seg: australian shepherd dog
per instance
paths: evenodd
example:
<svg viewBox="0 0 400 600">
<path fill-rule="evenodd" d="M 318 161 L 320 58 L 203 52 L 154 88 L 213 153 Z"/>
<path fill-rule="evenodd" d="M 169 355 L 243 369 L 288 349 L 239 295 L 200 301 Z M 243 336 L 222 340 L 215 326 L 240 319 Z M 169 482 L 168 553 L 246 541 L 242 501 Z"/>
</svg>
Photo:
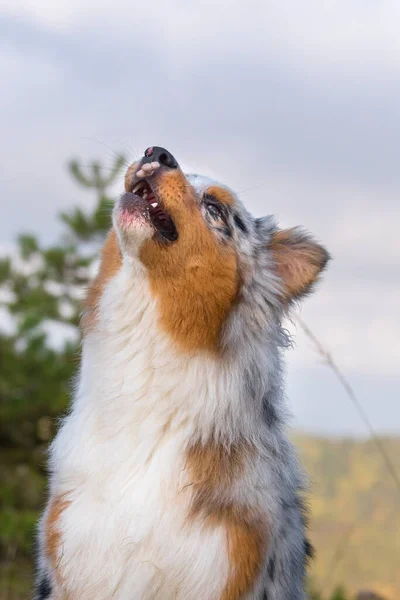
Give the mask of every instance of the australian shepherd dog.
<svg viewBox="0 0 400 600">
<path fill-rule="evenodd" d="M 103 247 L 99 271 L 87 294 L 82 320 L 83 341 L 82 358 L 71 408 L 50 448 L 49 499 L 39 525 L 39 552 L 36 600 L 304 600 L 306 596 L 304 578 L 310 547 L 306 537 L 302 471 L 286 434 L 284 389 L 282 381 L 282 353 L 290 341 L 282 323 L 293 303 L 310 292 L 329 259 L 328 252 L 301 228 L 281 230 L 272 217 L 252 218 L 232 189 L 204 176 L 184 173 L 173 155 L 161 147 L 151 147 L 126 172 L 125 192 L 115 204 L 111 229 Z"/>
</svg>

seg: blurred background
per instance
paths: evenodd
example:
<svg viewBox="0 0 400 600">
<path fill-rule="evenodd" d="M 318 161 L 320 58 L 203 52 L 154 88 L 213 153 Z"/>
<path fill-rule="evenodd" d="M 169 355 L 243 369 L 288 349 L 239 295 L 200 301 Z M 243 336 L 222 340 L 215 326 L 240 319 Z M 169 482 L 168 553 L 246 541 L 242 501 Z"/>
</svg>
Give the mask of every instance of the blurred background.
<svg viewBox="0 0 400 600">
<path fill-rule="evenodd" d="M 297 343 L 288 353 L 288 397 L 295 440 L 310 475 L 311 537 L 318 551 L 309 576 L 315 599 L 373 598 L 372 591 L 389 600 L 400 599 L 400 326 L 399 322 L 400 206 L 399 136 L 400 132 L 400 3 L 396 0 L 316 0 L 164 1 L 99 3 L 92 0 L 1 0 L 0 5 L 0 113 L 1 135 L 0 188 L 2 211 L 0 227 L 0 600 L 30 599 L 34 525 L 45 498 L 45 452 L 68 403 L 71 379 L 79 362 L 79 308 L 86 284 L 95 272 L 97 252 L 109 224 L 109 210 L 114 197 L 121 191 L 125 167 L 152 144 L 167 147 L 187 170 L 209 174 L 234 188 L 255 216 L 274 213 L 282 226 L 303 225 L 325 244 L 335 258 L 317 291 L 300 309 L 301 322 L 288 323 Z M 339 379 L 344 375 L 357 396 L 353 402 Z M 305 323 L 323 348 L 319 348 L 301 323 Z M 341 372 L 335 373 L 328 361 L 333 358 Z"/>
</svg>

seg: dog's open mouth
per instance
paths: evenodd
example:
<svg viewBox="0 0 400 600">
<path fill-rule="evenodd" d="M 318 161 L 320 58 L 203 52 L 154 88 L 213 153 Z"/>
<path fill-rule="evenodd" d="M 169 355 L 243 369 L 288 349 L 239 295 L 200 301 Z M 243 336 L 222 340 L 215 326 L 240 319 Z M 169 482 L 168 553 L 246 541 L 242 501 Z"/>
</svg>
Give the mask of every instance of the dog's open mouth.
<svg viewBox="0 0 400 600">
<path fill-rule="evenodd" d="M 178 237 L 178 233 L 174 223 L 171 217 L 164 209 L 161 200 L 157 198 L 147 181 L 142 181 L 134 185 L 131 193 L 138 196 L 147 202 L 150 219 L 153 226 L 163 239 L 170 241 L 175 241 Z"/>
</svg>

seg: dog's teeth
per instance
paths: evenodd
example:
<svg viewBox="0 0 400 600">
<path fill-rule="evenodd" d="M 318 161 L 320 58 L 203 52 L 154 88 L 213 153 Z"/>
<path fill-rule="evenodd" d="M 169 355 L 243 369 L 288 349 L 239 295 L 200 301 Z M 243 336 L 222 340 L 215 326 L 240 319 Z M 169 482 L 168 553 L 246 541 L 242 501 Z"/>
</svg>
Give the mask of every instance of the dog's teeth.
<svg viewBox="0 0 400 600">
<path fill-rule="evenodd" d="M 142 170 L 148 172 L 153 170 L 152 167 L 153 166 L 149 163 L 147 163 L 142 165 Z"/>
<path fill-rule="evenodd" d="M 159 168 L 160 167 L 160 163 L 158 162 L 154 162 L 150 163 L 153 170 L 153 171 Z"/>
<path fill-rule="evenodd" d="M 152 204 L 151 202 L 151 206 L 154 208 L 155 208 L 159 205 L 158 204 L 157 202 L 153 202 Z"/>
<path fill-rule="evenodd" d="M 146 176 L 146 174 L 141 168 L 136 174 L 136 175 L 138 178 L 142 178 Z"/>
</svg>

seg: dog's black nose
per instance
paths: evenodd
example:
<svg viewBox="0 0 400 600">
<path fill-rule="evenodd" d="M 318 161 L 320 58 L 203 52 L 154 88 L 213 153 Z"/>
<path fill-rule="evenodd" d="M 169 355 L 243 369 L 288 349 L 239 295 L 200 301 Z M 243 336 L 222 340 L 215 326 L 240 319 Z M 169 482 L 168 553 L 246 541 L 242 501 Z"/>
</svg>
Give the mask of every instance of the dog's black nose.
<svg viewBox="0 0 400 600">
<path fill-rule="evenodd" d="M 174 169 L 178 168 L 178 164 L 176 160 L 172 154 L 165 149 L 161 147 L 154 146 L 147 148 L 145 152 L 143 161 L 144 163 L 153 162 L 159 162 L 161 166 L 168 167 L 166 168 Z"/>
</svg>

